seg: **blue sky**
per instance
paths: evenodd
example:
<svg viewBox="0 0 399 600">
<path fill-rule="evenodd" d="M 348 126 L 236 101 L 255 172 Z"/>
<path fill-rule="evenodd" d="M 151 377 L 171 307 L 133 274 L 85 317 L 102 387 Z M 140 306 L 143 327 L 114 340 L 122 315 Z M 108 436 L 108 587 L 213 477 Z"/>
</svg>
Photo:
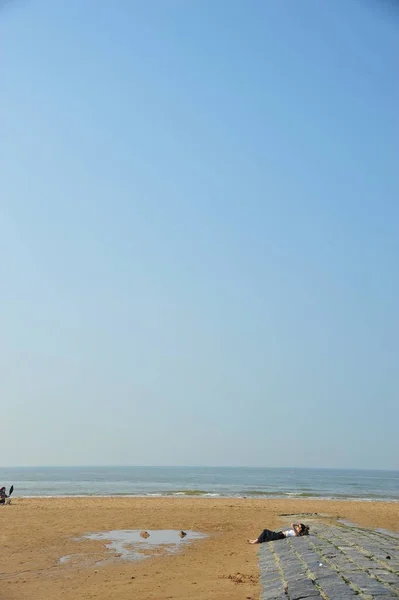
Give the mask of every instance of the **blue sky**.
<svg viewBox="0 0 399 600">
<path fill-rule="evenodd" d="M 206 0 L 86 1 L 16 0 L 0 8 L 1 41 L 0 148 L 1 190 L 0 195 L 2 465 L 138 464 L 143 465 L 242 465 L 398 468 L 399 323 L 399 153 L 398 12 L 391 3 L 354 0 L 327 2 Z"/>
</svg>

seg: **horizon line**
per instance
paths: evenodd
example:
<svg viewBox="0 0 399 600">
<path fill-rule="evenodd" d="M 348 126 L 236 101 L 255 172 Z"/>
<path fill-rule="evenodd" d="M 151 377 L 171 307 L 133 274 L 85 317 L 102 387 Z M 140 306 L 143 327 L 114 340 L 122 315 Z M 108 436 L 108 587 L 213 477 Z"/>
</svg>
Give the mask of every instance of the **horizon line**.
<svg viewBox="0 0 399 600">
<path fill-rule="evenodd" d="M 124 465 L 116 464 L 111 465 L 97 464 L 67 465 L 14 465 L 0 466 L 0 469 L 85 469 L 89 468 L 100 469 L 135 468 L 143 468 L 154 469 L 158 468 L 185 469 L 252 469 L 297 470 L 309 470 L 352 471 L 368 471 L 391 472 L 399 472 L 399 468 L 381 468 L 359 467 L 319 467 L 311 466 L 307 467 L 285 466 L 261 466 L 239 465 L 150 465 L 128 464 Z"/>
</svg>

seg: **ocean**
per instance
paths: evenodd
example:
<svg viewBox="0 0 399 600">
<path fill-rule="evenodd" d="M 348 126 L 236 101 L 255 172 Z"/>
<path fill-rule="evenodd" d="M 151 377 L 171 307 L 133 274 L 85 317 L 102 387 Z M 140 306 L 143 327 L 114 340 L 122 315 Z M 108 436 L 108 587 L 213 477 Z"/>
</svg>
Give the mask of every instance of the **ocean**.
<svg viewBox="0 0 399 600">
<path fill-rule="evenodd" d="M 399 501 L 399 471 L 271 468 L 216 467 L 25 467 L 21 468 L 0 468 L 0 486 L 5 485 L 8 489 L 13 483 L 15 496 L 26 497 L 84 496 L 88 495 L 167 496 L 304 498 L 325 498 Z"/>
</svg>

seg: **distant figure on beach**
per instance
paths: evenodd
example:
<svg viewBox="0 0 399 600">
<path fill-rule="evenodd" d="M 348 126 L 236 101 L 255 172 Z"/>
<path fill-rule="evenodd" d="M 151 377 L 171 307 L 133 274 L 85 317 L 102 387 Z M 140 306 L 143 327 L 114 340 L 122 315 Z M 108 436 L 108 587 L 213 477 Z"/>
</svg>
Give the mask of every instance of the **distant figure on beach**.
<svg viewBox="0 0 399 600">
<path fill-rule="evenodd" d="M 5 486 L 1 487 L 0 490 L 0 505 L 7 505 L 11 503 L 11 500 L 10 496 L 12 495 L 14 488 L 13 484 L 9 489 L 9 494 L 7 495 Z"/>
<path fill-rule="evenodd" d="M 8 496 L 5 487 L 1 487 L 0 490 L 0 505 L 4 505 L 9 504 L 11 503 L 11 499 L 10 497 L 13 492 L 14 488 L 12 485 L 10 489 Z"/>
<path fill-rule="evenodd" d="M 288 537 L 298 537 L 310 534 L 309 533 L 309 527 L 301 523 L 297 524 L 292 523 L 290 529 L 283 531 L 276 532 L 266 529 L 264 529 L 257 539 L 252 540 L 248 540 L 248 543 L 255 544 L 273 541 L 284 539 Z"/>
</svg>

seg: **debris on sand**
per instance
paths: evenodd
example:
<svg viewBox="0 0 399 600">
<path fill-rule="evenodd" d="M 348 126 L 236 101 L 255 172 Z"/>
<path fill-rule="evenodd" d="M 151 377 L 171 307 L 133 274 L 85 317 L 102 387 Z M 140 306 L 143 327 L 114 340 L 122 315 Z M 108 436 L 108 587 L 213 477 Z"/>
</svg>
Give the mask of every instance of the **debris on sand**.
<svg viewBox="0 0 399 600">
<path fill-rule="evenodd" d="M 229 575 L 228 578 L 232 581 L 237 584 L 247 583 L 251 584 L 255 584 L 256 580 L 254 576 L 252 575 L 246 574 L 242 574 L 238 572 L 234 575 Z"/>
</svg>

